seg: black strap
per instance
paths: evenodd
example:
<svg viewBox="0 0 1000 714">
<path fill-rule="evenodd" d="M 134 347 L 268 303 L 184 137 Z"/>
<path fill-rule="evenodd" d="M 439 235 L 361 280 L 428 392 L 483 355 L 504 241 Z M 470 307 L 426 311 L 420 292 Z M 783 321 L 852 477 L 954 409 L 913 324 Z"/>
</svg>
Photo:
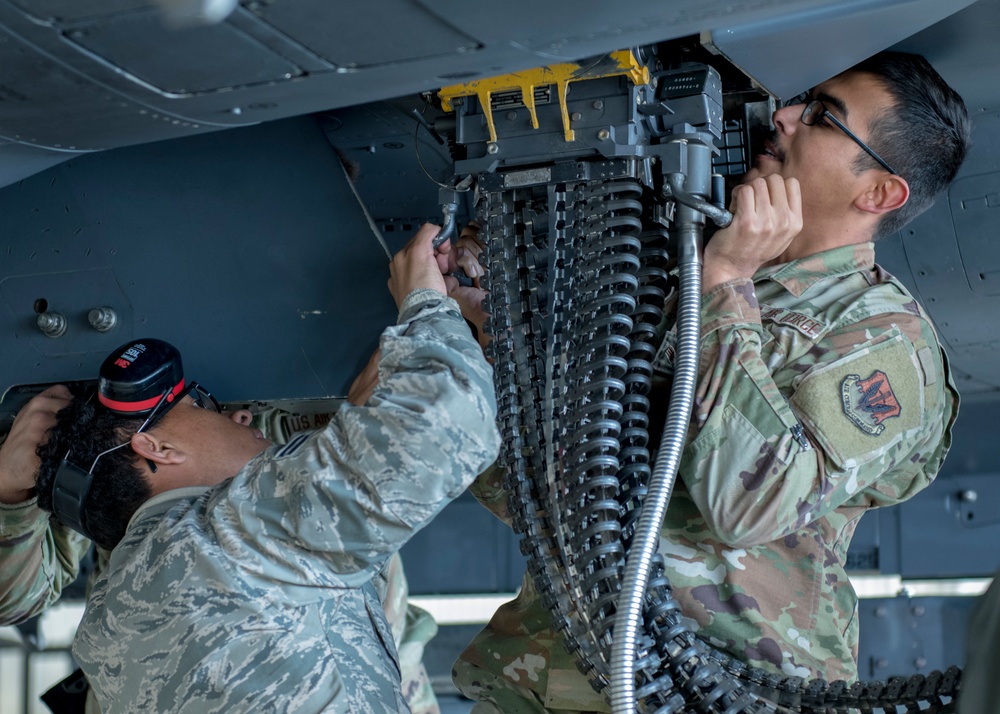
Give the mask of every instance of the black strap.
<svg viewBox="0 0 1000 714">
<path fill-rule="evenodd" d="M 60 464 L 53 483 L 52 500 L 53 512 L 57 520 L 64 525 L 90 538 L 84 523 L 85 517 L 84 507 L 94 476 L 68 460 L 69 453 Z"/>
<path fill-rule="evenodd" d="M 81 669 L 76 669 L 74 672 L 51 688 L 40 697 L 42 702 L 55 714 L 84 714 L 89 684 Z"/>
</svg>

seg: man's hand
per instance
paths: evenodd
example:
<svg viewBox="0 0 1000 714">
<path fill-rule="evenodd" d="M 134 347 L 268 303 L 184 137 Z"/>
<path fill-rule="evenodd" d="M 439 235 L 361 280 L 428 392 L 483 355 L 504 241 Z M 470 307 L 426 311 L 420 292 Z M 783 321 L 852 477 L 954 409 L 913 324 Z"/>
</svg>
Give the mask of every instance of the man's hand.
<svg viewBox="0 0 1000 714">
<path fill-rule="evenodd" d="M 388 281 L 389 289 L 399 309 L 409 293 L 416 289 L 427 288 L 436 290 L 443 295 L 448 295 L 443 275 L 447 268 L 447 249 L 436 252 L 433 246 L 433 240 L 440 232 L 440 227 L 429 223 L 423 225 L 409 242 L 393 258 L 390 263 L 390 277 Z"/>
<path fill-rule="evenodd" d="M 794 178 L 786 178 L 773 174 L 766 177 L 759 177 L 733 190 L 731 207 L 734 217 L 732 224 L 714 235 L 705 248 L 702 291 L 707 292 L 721 283 L 738 279 L 751 278 L 760 267 L 780 256 L 802 229 L 802 206 L 799 182 Z"/>
<path fill-rule="evenodd" d="M 11 504 L 25 501 L 32 497 L 35 486 L 35 478 L 40 462 L 35 450 L 43 440 L 48 429 L 55 425 L 57 412 L 72 401 L 72 396 L 66 386 L 56 385 L 45 390 L 30 400 L 20 411 L 14 421 L 6 442 L 0 448 L 0 502 Z"/>
<path fill-rule="evenodd" d="M 479 226 L 475 223 L 470 223 L 464 227 L 458 240 L 445 254 L 449 260 L 445 277 L 448 294 L 459 304 L 463 317 L 477 327 L 480 345 L 484 347 L 492 338 L 485 333 L 486 314 L 483 309 L 483 301 L 487 292 L 480 287 L 480 278 L 486 273 L 479 261 L 479 257 L 484 247 L 478 238 Z M 447 275 L 459 268 L 473 281 L 473 286 L 462 286 L 455 277 Z"/>
<path fill-rule="evenodd" d="M 479 279 L 484 275 L 485 271 L 479 262 L 479 257 L 485 246 L 479 241 L 479 224 L 471 222 L 461 229 L 458 239 L 453 246 L 449 247 L 447 252 L 448 264 L 446 274 L 461 269 L 474 283 L 475 287 L 480 287 Z"/>
</svg>

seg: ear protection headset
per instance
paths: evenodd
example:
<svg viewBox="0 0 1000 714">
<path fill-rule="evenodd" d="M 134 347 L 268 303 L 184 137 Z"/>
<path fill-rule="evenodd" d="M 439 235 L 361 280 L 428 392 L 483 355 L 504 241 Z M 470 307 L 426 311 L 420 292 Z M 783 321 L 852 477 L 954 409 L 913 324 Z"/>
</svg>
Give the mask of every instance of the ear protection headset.
<svg viewBox="0 0 1000 714">
<path fill-rule="evenodd" d="M 150 338 L 127 342 L 111 353 L 101 365 L 96 398 L 103 407 L 120 416 L 146 418 L 138 432 L 148 429 L 178 400 L 186 393 L 181 355 L 177 349 L 165 341 Z M 72 448 L 64 456 L 55 476 L 52 494 L 53 514 L 60 523 L 90 538 L 86 525 L 85 503 L 93 481 L 93 471 L 102 456 L 131 444 L 127 442 L 97 454 L 88 470 L 70 460 Z"/>
</svg>

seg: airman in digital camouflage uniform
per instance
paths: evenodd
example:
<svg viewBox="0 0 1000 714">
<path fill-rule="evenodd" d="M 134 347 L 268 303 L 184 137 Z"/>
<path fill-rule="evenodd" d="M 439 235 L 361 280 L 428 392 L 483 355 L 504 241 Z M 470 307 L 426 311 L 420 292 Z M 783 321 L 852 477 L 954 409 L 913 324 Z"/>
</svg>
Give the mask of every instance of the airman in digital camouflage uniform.
<svg viewBox="0 0 1000 714">
<path fill-rule="evenodd" d="M 400 667 L 402 693 L 413 714 L 439 714 L 440 707 L 423 660 L 425 646 L 437 633 L 438 627 L 432 615 L 425 610 L 409 602 L 409 590 L 401 556 L 396 552 L 388 561 L 383 578 L 379 578 L 376 583 L 384 582 L 384 587 L 378 588 L 384 611 L 397 650 Z M 333 417 L 333 413 L 296 413 L 280 409 L 268 408 L 256 415 L 254 422 L 275 444 L 285 444 L 298 433 L 319 429 L 327 425 Z M 352 403 L 363 404 L 371 394 L 355 394 L 353 388 L 349 398 Z"/>
<path fill-rule="evenodd" d="M 73 648 L 105 711 L 405 711 L 393 643 L 372 580 L 391 555 L 495 457 L 498 446 L 490 370 L 453 302 L 445 297 L 445 286 L 430 243 L 438 229 L 428 225 L 392 260 L 390 288 L 400 307 L 400 322 L 382 335 L 378 386 L 365 407 L 345 406 L 320 433 L 299 435 L 284 447 L 269 447 L 244 410 L 226 416 L 207 408 L 206 398 L 182 382 L 166 418 L 136 432 L 137 420 L 82 440 L 88 418 L 111 409 L 75 401 L 62 413 L 43 450 L 37 490 L 43 508 L 52 508 L 52 480 L 71 458 L 87 466 L 112 443 L 133 448 L 104 453 L 94 468 L 92 498 L 82 497 L 81 522 L 98 543 L 112 550 L 109 565 L 96 583 Z M 108 506 L 135 493 L 150 497 L 124 516 Z M 121 542 L 108 542 L 121 527 Z M 135 469 L 131 475 L 117 456 Z"/>
<path fill-rule="evenodd" d="M 774 114 L 775 133 L 733 199 L 734 223 L 709 241 L 704 253 L 701 352 L 693 422 L 679 469 L 680 476 L 662 528 L 660 545 L 675 598 L 705 638 L 749 664 L 781 674 L 851 680 L 857 678 L 857 599 L 843 568 L 855 524 L 867 509 L 902 502 L 932 482 L 947 451 L 959 400 L 931 321 L 904 287 L 874 263 L 874 238 L 892 234 L 927 207 L 952 180 L 967 151 L 970 127 L 963 102 L 921 57 L 884 52 L 827 82 Z M 592 690 L 562 647 L 533 588 L 527 582 L 516 600 L 501 607 L 456 663 L 453 675 L 458 689 L 479 702 L 473 712 L 610 711 L 604 697 Z M 472 490 L 498 515 L 504 516 L 502 487 L 494 470 L 475 483 Z M 657 359 L 657 371 L 670 380 L 673 340 L 665 339 Z"/>
<path fill-rule="evenodd" d="M 38 460 L 35 449 L 47 429 L 54 425 L 56 412 L 70 401 L 71 395 L 64 385 L 56 385 L 32 399 L 18 415 L 10 435 L 0 435 L 0 625 L 21 623 L 40 613 L 59 599 L 63 589 L 78 577 L 81 561 L 90 550 L 91 541 L 63 525 L 38 508 L 34 493 Z M 437 625 L 429 613 L 409 603 L 407 581 L 398 552 L 391 557 L 385 569 L 384 592 L 380 591 L 386 616 L 398 651 L 404 697 L 413 714 L 438 714 L 440 708 L 422 660 L 426 644 L 437 633 Z M 259 415 L 255 421 L 266 437 L 278 444 L 285 444 L 294 433 L 321 428 L 328 423 L 332 414 L 295 414 L 272 408 Z M 356 180 L 359 167 L 337 151 L 350 179 Z M 86 705 L 87 714 L 99 714 L 99 706 L 88 691 Z M 98 547 L 97 569 L 91 576 L 99 575 L 108 554 Z M 369 387 L 364 397 L 372 395 Z"/>
<path fill-rule="evenodd" d="M 55 425 L 55 414 L 70 401 L 71 395 L 64 386 L 58 385 L 46 390 L 28 403 L 17 416 L 8 446 L 7 435 L 0 436 L 0 624 L 20 623 L 39 613 L 58 599 L 64 587 L 77 577 L 80 562 L 90 547 L 90 540 L 64 526 L 37 507 L 34 490 L 38 459 L 35 448 L 49 428 Z M 408 603 L 408 588 L 400 557 L 397 552 L 388 561 L 384 580 L 383 607 L 399 657 L 403 695 L 413 714 L 437 714 L 440 709 L 422 660 L 425 644 L 437 633 L 437 626 L 430 614 Z M 258 415 L 255 422 L 269 439 L 283 445 L 296 433 L 322 428 L 330 422 L 332 414 L 295 414 L 271 408 Z M 87 711 L 95 714 L 100 711 L 93 696 L 88 696 Z M 106 563 L 107 553 L 101 550 L 99 562 Z"/>
</svg>

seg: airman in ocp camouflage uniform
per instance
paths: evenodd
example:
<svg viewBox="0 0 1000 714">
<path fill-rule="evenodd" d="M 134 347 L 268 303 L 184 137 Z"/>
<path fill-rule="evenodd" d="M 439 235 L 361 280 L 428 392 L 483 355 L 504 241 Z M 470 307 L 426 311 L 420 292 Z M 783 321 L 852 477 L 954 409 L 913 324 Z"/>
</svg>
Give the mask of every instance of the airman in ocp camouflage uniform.
<svg viewBox="0 0 1000 714">
<path fill-rule="evenodd" d="M 700 634 L 741 660 L 778 674 L 853 680 L 857 677 L 857 599 L 844 570 L 847 549 L 859 518 L 868 509 L 902 502 L 932 482 L 948 449 L 958 401 L 945 356 L 930 321 L 904 287 L 874 263 L 873 237 L 896 232 L 953 179 L 968 147 L 969 125 L 963 102 L 921 58 L 885 52 L 817 87 L 809 98 L 774 114 L 776 131 L 745 184 L 734 191 L 734 222 L 708 242 L 704 257 L 700 355 L 693 419 L 679 468 L 679 478 L 661 530 L 660 548 L 675 598 Z M 561 645 L 533 588 L 527 583 L 515 601 L 502 606 L 456 662 L 453 677 L 459 689 L 478 702 L 473 712 L 610 712 L 606 699 L 591 689 Z M 498 474 L 492 469 L 471 487 L 478 498 L 501 518 L 507 515 Z M 672 334 L 668 333 L 657 356 L 657 372 L 672 377 Z M 852 138 L 827 117 L 833 113 L 857 135 Z M 855 146 L 868 138 L 896 168 L 868 147 Z"/>
<path fill-rule="evenodd" d="M 697 435 L 684 450 L 679 479 L 661 531 L 661 546 L 674 596 L 704 637 L 748 663 L 788 675 L 857 678 L 857 600 L 843 567 L 851 535 L 866 509 L 901 502 L 931 482 L 949 445 L 958 400 L 930 321 L 905 289 L 875 264 L 873 244 L 839 248 L 759 272 L 750 291 L 731 283 L 705 295 L 702 305 L 702 357 L 696 403 Z M 502 608 L 456 663 L 467 696 L 484 669 L 536 693 L 548 708 L 608 711 L 602 697 L 592 690 L 551 628 L 547 613 L 527 577 L 518 599 Z M 506 505 L 494 469 L 472 485 L 472 491 L 504 517 Z M 669 339 L 657 356 L 657 370 L 671 374 Z M 725 344 L 738 347 L 723 355 Z"/>
<path fill-rule="evenodd" d="M 865 510 L 902 502 L 932 482 L 950 445 L 959 399 L 929 319 L 903 287 L 875 264 L 873 244 L 840 247 L 758 273 L 751 292 L 729 283 L 703 296 L 702 376 L 696 395 L 697 437 L 687 446 L 681 466 L 685 477 L 664 521 L 660 543 L 675 596 L 703 634 L 741 659 L 791 675 L 851 680 L 857 678 L 857 599 L 843 567 L 853 531 Z"/>
</svg>

